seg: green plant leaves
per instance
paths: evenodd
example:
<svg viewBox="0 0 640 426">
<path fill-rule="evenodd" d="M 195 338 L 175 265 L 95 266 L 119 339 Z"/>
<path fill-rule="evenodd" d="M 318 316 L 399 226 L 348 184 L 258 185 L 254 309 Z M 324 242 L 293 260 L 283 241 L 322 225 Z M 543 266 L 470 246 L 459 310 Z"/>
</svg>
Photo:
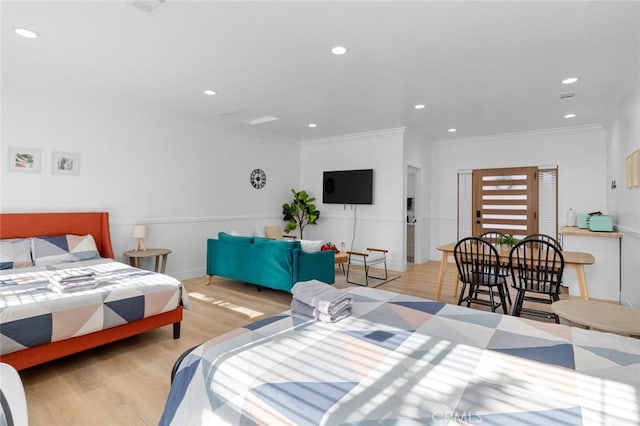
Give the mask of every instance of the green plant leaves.
<svg viewBox="0 0 640 426">
<path fill-rule="evenodd" d="M 313 203 L 315 199 L 314 197 L 310 197 L 306 191 L 302 190 L 298 191 L 291 189 L 291 191 L 294 197 L 290 203 L 283 203 L 282 208 L 283 220 L 288 223 L 284 229 L 285 232 L 289 232 L 299 227 L 300 229 L 300 238 L 303 239 L 303 230 L 306 225 L 315 225 L 320 216 L 320 212 Z"/>
</svg>

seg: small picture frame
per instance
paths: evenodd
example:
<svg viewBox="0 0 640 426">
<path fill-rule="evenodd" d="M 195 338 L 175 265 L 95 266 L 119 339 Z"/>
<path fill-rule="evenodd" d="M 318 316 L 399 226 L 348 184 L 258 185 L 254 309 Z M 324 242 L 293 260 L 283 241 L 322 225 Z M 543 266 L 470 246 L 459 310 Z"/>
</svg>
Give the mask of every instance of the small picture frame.
<svg viewBox="0 0 640 426">
<path fill-rule="evenodd" d="M 52 174 L 69 175 L 79 175 L 80 159 L 80 153 L 75 153 L 54 151 L 52 154 Z"/>
<path fill-rule="evenodd" d="M 8 171 L 35 173 L 39 173 L 41 169 L 41 151 L 37 149 L 14 147 L 9 147 L 8 164 Z"/>
</svg>

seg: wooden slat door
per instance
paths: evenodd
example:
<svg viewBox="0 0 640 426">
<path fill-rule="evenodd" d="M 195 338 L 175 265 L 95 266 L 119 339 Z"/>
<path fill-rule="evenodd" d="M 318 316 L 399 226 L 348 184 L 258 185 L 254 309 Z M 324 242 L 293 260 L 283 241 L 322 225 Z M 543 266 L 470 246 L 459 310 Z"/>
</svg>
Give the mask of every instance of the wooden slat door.
<svg viewBox="0 0 640 426">
<path fill-rule="evenodd" d="M 522 239 L 526 235 L 538 233 L 538 206 L 537 167 L 523 167 L 521 168 L 509 168 L 473 170 L 473 178 L 472 202 L 473 208 L 473 235 L 478 236 L 486 232 L 497 232 L 512 234 L 518 239 Z"/>
</svg>

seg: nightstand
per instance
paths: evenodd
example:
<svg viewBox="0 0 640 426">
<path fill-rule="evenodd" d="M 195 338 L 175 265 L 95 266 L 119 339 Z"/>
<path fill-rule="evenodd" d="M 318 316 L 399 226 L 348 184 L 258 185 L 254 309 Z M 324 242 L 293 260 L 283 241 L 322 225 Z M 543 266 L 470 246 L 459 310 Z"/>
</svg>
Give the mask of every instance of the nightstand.
<svg viewBox="0 0 640 426">
<path fill-rule="evenodd" d="M 131 250 L 124 252 L 124 256 L 130 257 L 129 258 L 131 266 L 139 268 L 140 260 L 142 258 L 146 258 L 155 257 L 155 272 L 165 273 L 167 260 L 168 255 L 171 253 L 171 250 L 162 248 L 152 248 L 148 249 L 139 251 Z M 160 258 L 162 261 L 161 267 L 159 270 L 160 262 Z"/>
</svg>

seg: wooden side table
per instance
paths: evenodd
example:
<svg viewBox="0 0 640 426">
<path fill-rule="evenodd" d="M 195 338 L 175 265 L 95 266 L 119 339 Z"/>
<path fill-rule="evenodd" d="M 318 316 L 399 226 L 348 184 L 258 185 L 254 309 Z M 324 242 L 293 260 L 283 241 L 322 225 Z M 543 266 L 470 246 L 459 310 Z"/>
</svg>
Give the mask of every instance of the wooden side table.
<svg viewBox="0 0 640 426">
<path fill-rule="evenodd" d="M 345 252 L 338 252 L 334 254 L 334 260 L 336 265 L 340 265 L 342 268 L 343 273 L 345 273 L 344 263 L 347 262 L 348 258 L 348 254 Z"/>
<path fill-rule="evenodd" d="M 143 258 L 155 257 L 155 272 L 165 273 L 167 260 L 168 255 L 171 253 L 171 250 L 162 248 L 152 248 L 148 249 L 139 251 L 131 250 L 124 252 L 124 256 L 130 257 L 129 258 L 131 266 L 139 268 L 140 259 Z M 162 263 L 160 269 L 160 259 L 162 259 Z"/>
</svg>

